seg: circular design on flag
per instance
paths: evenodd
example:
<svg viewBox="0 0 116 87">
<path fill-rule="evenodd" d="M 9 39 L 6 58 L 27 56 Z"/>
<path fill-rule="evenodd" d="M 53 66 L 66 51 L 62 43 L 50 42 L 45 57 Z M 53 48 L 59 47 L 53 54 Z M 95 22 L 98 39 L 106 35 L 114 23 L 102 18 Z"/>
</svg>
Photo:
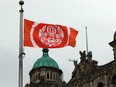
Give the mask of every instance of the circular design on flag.
<svg viewBox="0 0 116 87">
<path fill-rule="evenodd" d="M 45 45 L 49 47 L 57 46 L 60 45 L 63 40 L 64 36 L 63 30 L 59 27 L 61 26 L 49 25 L 44 25 L 40 30 L 38 34 L 39 37 L 41 42 Z"/>
</svg>

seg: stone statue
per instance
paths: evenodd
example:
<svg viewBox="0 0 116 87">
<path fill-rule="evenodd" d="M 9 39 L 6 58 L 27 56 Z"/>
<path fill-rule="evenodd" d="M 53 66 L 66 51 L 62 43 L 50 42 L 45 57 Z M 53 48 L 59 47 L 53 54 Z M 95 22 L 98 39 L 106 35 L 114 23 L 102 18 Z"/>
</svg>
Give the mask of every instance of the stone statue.
<svg viewBox="0 0 116 87">
<path fill-rule="evenodd" d="M 77 64 L 77 60 L 72 60 L 70 59 L 68 60 L 74 63 L 74 66 L 78 65 Z"/>
<path fill-rule="evenodd" d="M 73 61 L 75 68 L 77 65 L 77 60 L 75 60 Z"/>
<path fill-rule="evenodd" d="M 85 62 L 86 60 L 86 55 L 87 57 L 86 52 L 87 51 L 80 52 L 82 51 L 79 51 L 81 58 L 80 56 L 81 62 Z"/>
<path fill-rule="evenodd" d="M 70 60 L 68 61 L 72 61 L 75 67 L 74 66 L 74 71 L 72 73 L 72 77 L 76 77 L 74 76 L 78 77 L 79 75 L 79 64 L 77 62 L 79 61 L 75 60 Z"/>
<path fill-rule="evenodd" d="M 85 57 L 86 59 L 86 51 L 81 52 L 80 50 L 79 52 L 81 56 L 81 57 Z"/>
<path fill-rule="evenodd" d="M 87 55 L 88 58 L 92 59 L 92 52 L 90 50 Z"/>
</svg>

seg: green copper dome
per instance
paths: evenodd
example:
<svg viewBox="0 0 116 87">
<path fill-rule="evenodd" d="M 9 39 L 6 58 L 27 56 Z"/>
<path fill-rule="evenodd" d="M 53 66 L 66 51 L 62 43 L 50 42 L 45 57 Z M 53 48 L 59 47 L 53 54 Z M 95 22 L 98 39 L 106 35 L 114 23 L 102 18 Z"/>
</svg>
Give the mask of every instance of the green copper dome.
<svg viewBox="0 0 116 87">
<path fill-rule="evenodd" d="M 50 50 L 46 49 L 43 49 L 43 56 L 36 61 L 33 66 L 33 68 L 46 67 L 52 67 L 60 69 L 59 68 L 59 67 L 55 60 L 49 57 L 48 52 Z"/>
</svg>

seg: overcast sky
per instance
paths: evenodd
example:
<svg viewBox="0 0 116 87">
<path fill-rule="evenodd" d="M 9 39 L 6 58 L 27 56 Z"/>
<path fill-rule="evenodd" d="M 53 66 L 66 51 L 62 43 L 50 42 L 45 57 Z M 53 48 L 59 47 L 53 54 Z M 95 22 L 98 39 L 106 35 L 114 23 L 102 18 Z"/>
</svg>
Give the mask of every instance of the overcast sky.
<svg viewBox="0 0 116 87">
<path fill-rule="evenodd" d="M 112 48 L 107 44 L 113 40 L 113 35 L 116 29 L 116 0 L 25 0 L 25 3 L 23 7 L 24 9 L 24 18 L 38 22 L 51 23 L 55 24 L 59 24 L 72 27 L 78 30 L 80 32 L 79 33 L 76 39 L 77 43 L 75 48 L 69 47 L 62 48 L 58 49 L 49 49 L 49 56 L 55 59 L 59 66 L 62 70 L 64 74 L 64 79 L 67 83 L 70 80 L 72 71 L 73 71 L 74 67 L 73 63 L 68 61 L 70 59 L 78 59 L 78 61 L 80 61 L 80 57 L 79 52 L 80 51 L 86 50 L 85 39 L 85 26 L 89 27 L 88 28 L 88 38 L 89 50 L 92 51 L 93 55 L 93 59 L 99 61 L 98 65 L 102 65 L 109 62 L 113 60 L 113 53 Z M 20 7 L 18 3 L 20 1 L 16 0 L 2 0 L 0 4 L 0 87 L 18 87 L 18 65 L 19 41 L 19 11 Z M 25 48 L 25 51 L 26 55 L 24 59 L 24 85 L 29 82 L 29 72 L 32 68 L 32 67 L 36 60 L 42 56 L 42 49 L 40 48 Z"/>
</svg>

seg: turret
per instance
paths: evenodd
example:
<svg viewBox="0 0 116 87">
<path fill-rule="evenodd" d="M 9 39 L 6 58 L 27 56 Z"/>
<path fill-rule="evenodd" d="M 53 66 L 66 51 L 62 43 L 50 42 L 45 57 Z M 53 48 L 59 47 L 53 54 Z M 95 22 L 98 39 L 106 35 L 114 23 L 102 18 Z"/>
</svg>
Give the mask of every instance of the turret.
<svg viewBox="0 0 116 87">
<path fill-rule="evenodd" d="M 43 56 L 38 59 L 34 64 L 32 69 L 29 74 L 30 76 L 30 84 L 28 84 L 24 87 L 61 87 L 62 85 L 62 81 L 63 83 L 62 77 L 63 73 L 62 70 L 59 69 L 59 66 L 55 60 L 50 57 L 49 56 L 48 52 L 50 51 L 48 49 L 44 49 L 42 50 L 43 52 Z"/>
</svg>

